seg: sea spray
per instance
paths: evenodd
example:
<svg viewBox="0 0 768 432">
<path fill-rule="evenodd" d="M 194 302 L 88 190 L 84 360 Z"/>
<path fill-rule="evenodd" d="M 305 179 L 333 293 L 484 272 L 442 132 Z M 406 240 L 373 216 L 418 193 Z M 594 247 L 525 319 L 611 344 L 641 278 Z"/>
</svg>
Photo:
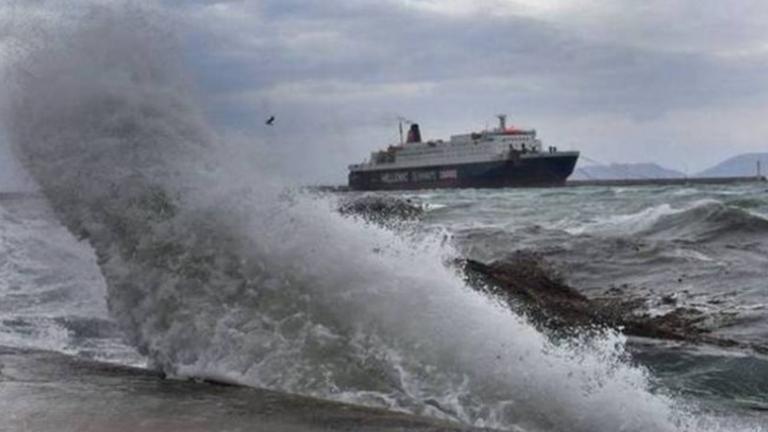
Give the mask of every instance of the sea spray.
<svg viewBox="0 0 768 432">
<path fill-rule="evenodd" d="M 647 371 L 627 364 L 623 338 L 616 334 L 579 343 L 555 345 L 519 317 L 468 288 L 443 259 L 452 252 L 437 241 L 415 244 L 385 229 L 347 219 L 334 212 L 330 203 L 281 188 L 278 182 L 249 166 L 252 151 L 216 138 L 205 123 L 186 80 L 180 54 L 157 13 L 142 8 L 122 6 L 89 6 L 88 12 L 45 21 L 45 30 L 19 35 L 24 41 L 8 69 L 3 124 L 21 160 L 37 181 L 67 227 L 94 247 L 107 283 L 110 311 L 132 342 L 159 368 L 176 375 L 224 378 L 246 384 L 454 419 L 469 424 L 533 430 L 590 431 L 656 431 L 716 429 L 705 418 L 696 420 L 668 396 L 651 393 Z M 35 28 L 28 23 L 13 28 Z"/>
</svg>

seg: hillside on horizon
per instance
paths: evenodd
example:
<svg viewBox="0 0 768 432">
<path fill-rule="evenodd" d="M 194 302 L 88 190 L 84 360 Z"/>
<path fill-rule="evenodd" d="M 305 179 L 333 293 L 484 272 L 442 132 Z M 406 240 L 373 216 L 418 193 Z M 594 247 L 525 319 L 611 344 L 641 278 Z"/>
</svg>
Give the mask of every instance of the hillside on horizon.
<svg viewBox="0 0 768 432">
<path fill-rule="evenodd" d="M 759 160 L 761 167 L 761 174 L 765 176 L 768 171 L 768 153 L 746 153 L 731 157 L 716 165 L 700 172 L 695 176 L 704 177 L 724 177 L 747 176 L 753 176 L 757 175 L 757 163 Z"/>
</svg>

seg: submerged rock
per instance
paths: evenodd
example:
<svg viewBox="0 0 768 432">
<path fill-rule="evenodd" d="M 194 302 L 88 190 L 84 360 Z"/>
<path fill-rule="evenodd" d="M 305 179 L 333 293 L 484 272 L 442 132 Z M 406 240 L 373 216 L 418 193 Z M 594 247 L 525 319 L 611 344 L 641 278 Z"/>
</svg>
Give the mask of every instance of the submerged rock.
<svg viewBox="0 0 768 432">
<path fill-rule="evenodd" d="M 406 221 L 413 221 L 421 219 L 424 213 L 423 207 L 410 199 L 384 195 L 364 195 L 352 197 L 342 199 L 339 205 L 338 210 L 342 215 L 357 216 L 369 222 L 390 227 Z"/>
</svg>

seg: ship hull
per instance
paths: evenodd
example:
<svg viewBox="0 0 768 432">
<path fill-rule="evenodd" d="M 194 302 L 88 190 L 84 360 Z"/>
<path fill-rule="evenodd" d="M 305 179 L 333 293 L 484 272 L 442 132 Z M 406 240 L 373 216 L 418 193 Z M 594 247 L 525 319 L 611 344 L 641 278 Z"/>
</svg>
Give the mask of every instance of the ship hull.
<svg viewBox="0 0 768 432">
<path fill-rule="evenodd" d="M 573 172 L 578 156 L 576 151 L 566 153 L 550 153 L 515 159 L 447 165 L 436 165 L 417 167 L 360 170 L 349 172 L 349 187 L 353 190 L 403 190 L 449 188 L 493 188 L 516 187 L 546 187 L 563 186 L 566 180 Z"/>
</svg>

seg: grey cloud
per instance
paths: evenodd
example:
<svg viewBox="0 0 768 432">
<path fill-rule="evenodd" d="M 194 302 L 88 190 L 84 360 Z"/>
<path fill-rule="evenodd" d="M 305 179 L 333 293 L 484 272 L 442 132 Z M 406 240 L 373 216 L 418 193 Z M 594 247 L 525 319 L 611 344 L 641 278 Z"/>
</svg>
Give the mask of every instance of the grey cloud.
<svg viewBox="0 0 768 432">
<path fill-rule="evenodd" d="M 219 90 L 241 91 L 244 86 L 260 88 L 291 81 L 314 80 L 348 80 L 368 84 L 423 81 L 438 82 L 474 78 L 499 77 L 511 80 L 545 79 L 551 88 L 539 90 L 538 95 L 550 107 L 627 113 L 643 117 L 663 114 L 666 110 L 721 103 L 764 94 L 763 87 L 755 88 L 756 78 L 765 71 L 762 61 L 745 60 L 735 65 L 701 53 L 678 53 L 612 44 L 610 40 L 596 42 L 581 39 L 548 23 L 528 17 L 451 17 L 412 11 L 380 3 L 365 8 L 358 2 L 314 2 L 280 1 L 240 7 L 240 14 L 254 17 L 234 33 L 215 34 L 224 39 L 218 46 L 223 48 L 220 56 L 206 57 L 200 64 L 209 84 Z M 304 44 L 294 42 L 305 34 L 308 42 L 323 31 L 334 36 Z M 256 46 L 248 42 L 255 39 L 264 41 Z"/>
</svg>

